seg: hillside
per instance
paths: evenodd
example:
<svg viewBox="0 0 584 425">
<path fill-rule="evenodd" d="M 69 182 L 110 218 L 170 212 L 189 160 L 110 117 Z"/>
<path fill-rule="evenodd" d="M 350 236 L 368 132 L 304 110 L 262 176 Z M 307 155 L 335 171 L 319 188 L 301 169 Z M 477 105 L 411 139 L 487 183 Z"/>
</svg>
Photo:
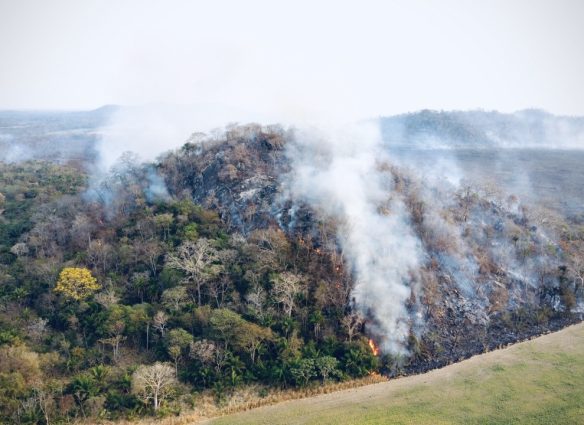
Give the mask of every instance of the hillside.
<svg viewBox="0 0 584 425">
<path fill-rule="evenodd" d="M 94 174 L 90 155 L 81 161 L 37 160 L 0 162 L 0 419 L 7 422 L 42 423 L 173 415 L 190 409 L 209 396 L 221 407 L 242 388 L 253 387 L 263 394 L 282 389 L 309 388 L 323 382 L 343 382 L 377 373 L 392 377 L 428 371 L 531 336 L 556 330 L 581 320 L 584 309 L 584 229 L 581 215 L 550 207 L 483 179 L 455 180 L 426 173 L 395 158 L 375 126 L 369 123 L 332 134 L 277 126 L 233 125 L 210 135 L 195 133 L 182 147 L 161 154 L 156 161 L 144 163 L 126 153 L 108 173 Z M 155 397 L 146 379 L 156 373 L 164 375 L 166 389 Z M 565 163 L 557 159 L 548 163 L 551 175 L 561 174 Z"/>
<path fill-rule="evenodd" d="M 584 378 L 584 325 L 580 324 L 569 328 L 500 350 L 490 352 L 426 374 L 403 378 L 369 386 L 256 409 L 243 413 L 224 417 L 203 423 L 216 425 L 227 424 L 334 424 L 471 424 L 478 423 L 503 424 L 580 424 L 583 416 L 584 388 L 581 383 Z"/>
</svg>

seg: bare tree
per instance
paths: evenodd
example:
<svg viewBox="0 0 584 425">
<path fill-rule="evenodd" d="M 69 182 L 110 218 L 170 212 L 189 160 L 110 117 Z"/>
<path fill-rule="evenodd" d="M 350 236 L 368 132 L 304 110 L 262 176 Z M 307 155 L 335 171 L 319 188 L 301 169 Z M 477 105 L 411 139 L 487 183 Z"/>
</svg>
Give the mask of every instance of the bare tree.
<svg viewBox="0 0 584 425">
<path fill-rule="evenodd" d="M 136 258 L 146 263 L 150 269 L 152 275 L 156 276 L 158 269 L 158 261 L 163 252 L 163 248 L 160 242 L 153 240 L 145 240 L 147 241 L 136 240 L 135 243 L 134 250 Z"/>
<path fill-rule="evenodd" d="M 277 266 L 284 267 L 286 264 L 288 256 L 290 252 L 290 245 L 284 233 L 280 229 L 267 228 L 269 229 L 256 230 L 251 234 L 250 239 L 254 245 L 256 262 L 260 271 L 271 270 Z"/>
<path fill-rule="evenodd" d="M 232 283 L 230 277 L 223 274 L 220 278 L 209 281 L 208 286 L 208 290 L 209 296 L 215 299 L 216 304 L 217 308 L 221 308 L 225 302 L 226 296 L 230 291 L 232 287 Z"/>
<path fill-rule="evenodd" d="M 47 386 L 35 386 L 33 389 L 33 394 L 32 396 L 42 414 L 43 414 L 46 425 L 50 425 L 50 418 L 51 414 L 55 411 L 55 400 L 53 396 L 53 391 Z"/>
<path fill-rule="evenodd" d="M 207 366 L 213 365 L 216 372 L 219 373 L 227 360 L 227 351 L 218 346 L 214 343 L 205 339 L 193 342 L 190 345 L 189 357 L 197 359 L 203 364 Z"/>
<path fill-rule="evenodd" d="M 29 250 L 27 244 L 22 242 L 19 242 L 12 246 L 10 250 L 11 253 L 19 257 L 26 256 L 29 252 Z"/>
<path fill-rule="evenodd" d="M 457 199 L 460 207 L 460 215 L 463 222 L 466 222 L 470 213 L 472 206 L 477 202 L 478 196 L 476 192 L 470 184 L 466 183 L 456 194 Z"/>
<path fill-rule="evenodd" d="M 164 335 L 166 328 L 168 320 L 168 317 L 165 312 L 161 311 L 158 311 L 155 315 L 153 319 L 153 327 L 160 332 L 161 336 L 164 337 Z"/>
<path fill-rule="evenodd" d="M 101 273 L 105 276 L 106 275 L 109 262 L 113 255 L 113 249 L 111 245 L 107 243 L 102 240 L 98 239 L 90 242 L 87 251 L 87 258 L 90 264 L 96 269 L 101 269 Z"/>
<path fill-rule="evenodd" d="M 80 214 L 76 215 L 74 220 L 70 231 L 73 241 L 77 247 L 84 249 L 88 247 L 91 243 L 92 239 L 91 237 L 92 233 L 95 229 L 95 225 L 91 221 L 85 214 Z"/>
<path fill-rule="evenodd" d="M 238 172 L 237 167 L 236 167 L 232 164 L 227 164 L 219 171 L 218 176 L 219 180 L 223 182 L 235 180 L 238 176 Z"/>
<path fill-rule="evenodd" d="M 152 400 L 155 412 L 159 409 L 162 403 L 172 390 L 177 383 L 175 370 L 170 364 L 157 362 L 151 366 L 143 365 L 139 366 L 132 376 L 132 392 L 142 397 L 145 402 Z"/>
<path fill-rule="evenodd" d="M 37 343 L 41 342 L 47 333 L 47 329 L 48 319 L 38 318 L 31 321 L 27 327 L 28 334 L 31 338 L 31 339 Z"/>
<path fill-rule="evenodd" d="M 215 299 L 217 308 L 221 308 L 225 302 L 227 294 L 229 293 L 232 288 L 232 282 L 230 277 L 225 272 L 225 265 L 233 262 L 237 256 L 237 250 L 222 250 L 218 252 L 218 257 L 219 261 L 222 265 L 214 271 L 220 273 L 220 277 L 211 279 L 207 282 L 208 288 L 208 293 L 210 297 Z"/>
<path fill-rule="evenodd" d="M 245 298 L 247 302 L 247 308 L 249 312 L 263 322 L 272 312 L 266 305 L 266 300 L 267 298 L 265 290 L 257 283 L 253 288 L 253 289 L 249 291 Z"/>
<path fill-rule="evenodd" d="M 110 337 L 101 339 L 100 338 L 99 342 L 105 345 L 109 345 L 112 347 L 113 355 L 113 359 L 116 364 L 119 359 L 120 347 L 122 342 L 126 340 L 126 336 L 122 335 L 125 329 L 125 324 L 121 321 L 117 321 L 110 325 L 109 330 Z"/>
<path fill-rule="evenodd" d="M 172 268 L 182 271 L 185 275 L 184 282 L 194 284 L 197 296 L 197 304 L 201 306 L 201 291 L 204 284 L 210 279 L 220 273 L 221 269 L 221 265 L 213 264 L 219 260 L 219 252 L 211 245 L 209 240 L 205 238 L 200 238 L 195 242 L 187 241 L 180 246 L 175 254 L 168 254 L 167 259 L 167 265 Z"/>
<path fill-rule="evenodd" d="M 205 339 L 190 343 L 189 357 L 200 360 L 204 364 L 209 364 L 213 361 L 214 353 L 216 347 L 214 343 Z"/>
<path fill-rule="evenodd" d="M 347 332 L 349 342 L 351 342 L 356 333 L 357 333 L 364 322 L 364 318 L 359 312 L 353 312 L 348 315 L 344 316 L 342 320 L 342 324 Z"/>
<path fill-rule="evenodd" d="M 111 287 L 97 294 L 96 294 L 94 298 L 96 302 L 100 304 L 107 309 L 118 303 L 120 298 Z"/>
<path fill-rule="evenodd" d="M 571 272 L 575 279 L 575 285 L 576 289 L 580 288 L 584 288 L 584 250 L 581 252 L 577 252 L 573 255 L 573 259 L 572 263 L 569 267 L 570 272 Z"/>
<path fill-rule="evenodd" d="M 273 285 L 272 292 L 272 296 L 276 303 L 280 305 L 285 315 L 291 317 L 293 309 L 294 309 L 296 296 L 301 292 L 302 288 L 301 284 L 302 280 L 299 275 L 289 272 L 283 272 L 272 279 Z"/>
</svg>

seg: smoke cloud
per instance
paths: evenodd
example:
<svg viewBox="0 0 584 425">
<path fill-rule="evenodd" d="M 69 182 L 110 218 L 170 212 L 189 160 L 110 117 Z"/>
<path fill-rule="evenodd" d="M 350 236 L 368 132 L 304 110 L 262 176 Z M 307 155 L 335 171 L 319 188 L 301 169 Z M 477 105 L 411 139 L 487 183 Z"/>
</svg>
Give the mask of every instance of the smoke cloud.
<svg viewBox="0 0 584 425">
<path fill-rule="evenodd" d="M 99 137 L 95 144 L 96 160 L 94 164 L 90 164 L 90 186 L 88 192 L 90 198 L 99 191 L 101 200 L 109 204 L 115 200 L 116 194 L 105 188 L 104 181 L 108 179 L 113 170 L 127 167 L 123 163 L 129 159 L 136 164 L 154 162 L 159 155 L 181 146 L 188 141 L 192 141 L 191 135 L 196 132 L 220 133 L 227 122 L 250 119 L 251 115 L 239 109 L 212 104 L 184 105 L 150 104 L 151 105 L 114 107 L 105 124 L 98 129 Z M 163 179 L 152 166 L 147 166 L 144 191 L 148 200 L 167 199 L 169 195 Z"/>
<path fill-rule="evenodd" d="M 101 136 L 96 146 L 98 154 L 98 170 L 108 171 L 127 150 L 137 154 L 142 161 L 154 161 L 158 155 L 178 147 L 185 143 L 194 131 L 209 132 L 222 127 L 229 122 L 249 120 L 252 116 L 244 111 L 233 108 L 211 104 L 186 105 L 150 104 L 151 105 L 117 107 L 100 131 Z"/>
<path fill-rule="evenodd" d="M 301 130 L 286 151 L 293 170 L 285 177 L 284 184 L 288 190 L 287 195 L 297 202 L 304 202 L 325 216 L 336 220 L 339 225 L 339 242 L 356 279 L 352 295 L 356 308 L 370 319 L 369 331 L 379 338 L 379 344 L 384 351 L 399 354 L 407 353 L 406 340 L 409 334 L 411 317 L 405 304 L 412 292 L 412 275 L 423 259 L 421 246 L 408 223 L 408 218 L 402 201 L 392 189 L 392 182 L 389 173 L 383 171 L 383 166 L 388 159 L 383 147 L 378 127 L 372 123 L 363 123 L 334 129 L 327 132 L 312 130 Z"/>
</svg>

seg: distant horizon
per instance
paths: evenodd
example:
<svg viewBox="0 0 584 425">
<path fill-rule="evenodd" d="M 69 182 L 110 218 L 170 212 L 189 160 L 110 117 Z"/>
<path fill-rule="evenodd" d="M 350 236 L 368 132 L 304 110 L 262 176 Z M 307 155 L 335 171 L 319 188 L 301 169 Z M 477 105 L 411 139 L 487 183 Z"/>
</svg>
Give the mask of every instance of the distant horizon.
<svg viewBox="0 0 584 425">
<path fill-rule="evenodd" d="M 546 114 L 561 118 L 584 118 L 584 113 L 580 114 L 563 114 L 548 110 L 542 107 L 527 107 L 509 111 L 496 109 L 490 109 L 478 107 L 477 108 L 457 109 L 445 109 L 423 108 L 387 114 L 373 114 L 366 118 L 379 118 L 421 113 L 422 112 L 453 113 L 477 112 L 507 114 L 510 115 L 525 112 L 537 112 Z M 123 104 L 107 103 L 96 107 L 80 108 L 37 108 L 33 107 L 21 108 L 0 108 L 0 112 L 60 113 L 93 112 L 109 108 L 137 108 L 160 107 L 169 107 L 186 108 L 200 106 L 196 104 L 175 104 L 160 102 L 153 102 L 142 104 Z"/>
</svg>

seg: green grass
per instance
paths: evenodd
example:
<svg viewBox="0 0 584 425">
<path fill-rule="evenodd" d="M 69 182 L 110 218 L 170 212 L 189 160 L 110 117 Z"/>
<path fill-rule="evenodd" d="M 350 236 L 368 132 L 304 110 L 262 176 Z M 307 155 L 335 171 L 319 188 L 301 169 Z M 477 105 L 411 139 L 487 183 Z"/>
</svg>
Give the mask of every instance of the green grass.
<svg viewBox="0 0 584 425">
<path fill-rule="evenodd" d="M 215 419 L 212 424 L 430 424 L 584 424 L 584 325 L 578 325 L 557 333 L 499 351 L 476 357 L 468 361 L 429 374 L 361 388 L 357 390 L 290 402 Z"/>
</svg>

